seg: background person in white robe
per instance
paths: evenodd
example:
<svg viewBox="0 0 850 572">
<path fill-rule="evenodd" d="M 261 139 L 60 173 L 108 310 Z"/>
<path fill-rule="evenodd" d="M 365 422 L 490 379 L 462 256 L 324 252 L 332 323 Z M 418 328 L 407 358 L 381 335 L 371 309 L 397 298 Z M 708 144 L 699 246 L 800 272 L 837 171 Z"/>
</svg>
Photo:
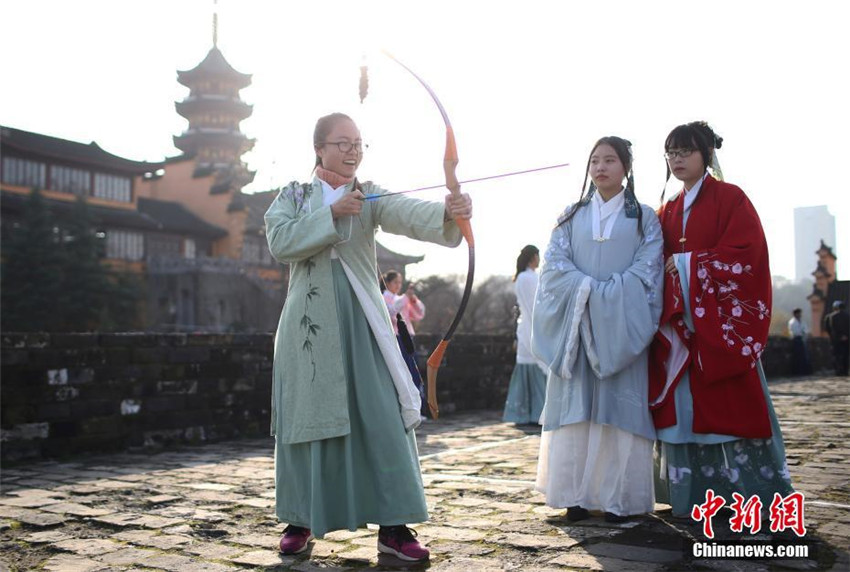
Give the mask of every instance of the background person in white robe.
<svg viewBox="0 0 850 572">
<path fill-rule="evenodd" d="M 536 488 L 545 494 L 548 506 L 568 509 L 567 518 L 572 522 L 590 517 L 588 510 L 604 511 L 607 522 L 622 522 L 627 516 L 649 512 L 654 508 L 653 471 L 653 446 L 655 431 L 648 408 L 647 348 L 657 328 L 663 301 L 662 233 L 653 209 L 637 202 L 634 193 L 631 144 L 622 138 L 611 136 L 597 140 L 590 155 L 580 201 L 566 209 L 554 230 L 545 255 L 532 316 L 532 350 L 549 368 Z M 586 192 L 588 176 L 592 181 Z"/>
<path fill-rule="evenodd" d="M 535 245 L 527 245 L 521 251 L 517 259 L 514 283 L 519 315 L 516 331 L 516 364 L 510 380 L 503 417 L 503 421 L 518 424 L 538 424 L 545 400 L 546 375 L 545 366 L 536 359 L 531 350 L 531 332 L 532 310 L 538 283 L 537 269 L 540 261 L 539 250 Z"/>
</svg>

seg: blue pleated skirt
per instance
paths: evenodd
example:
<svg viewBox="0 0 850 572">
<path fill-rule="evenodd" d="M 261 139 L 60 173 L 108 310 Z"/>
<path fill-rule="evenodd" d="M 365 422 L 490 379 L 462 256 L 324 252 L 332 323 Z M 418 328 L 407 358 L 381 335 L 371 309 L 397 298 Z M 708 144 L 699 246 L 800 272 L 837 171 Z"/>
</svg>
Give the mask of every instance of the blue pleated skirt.
<svg viewBox="0 0 850 572">
<path fill-rule="evenodd" d="M 546 387 L 546 376 L 537 364 L 516 364 L 511 377 L 502 421 L 518 424 L 526 424 L 539 423 L 545 401 Z"/>
</svg>

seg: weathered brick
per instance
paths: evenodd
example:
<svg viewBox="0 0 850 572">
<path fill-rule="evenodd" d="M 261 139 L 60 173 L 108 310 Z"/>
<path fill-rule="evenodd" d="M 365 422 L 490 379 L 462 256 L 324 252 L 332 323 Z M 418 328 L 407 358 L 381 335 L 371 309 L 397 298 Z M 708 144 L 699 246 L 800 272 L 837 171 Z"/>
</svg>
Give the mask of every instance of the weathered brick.
<svg viewBox="0 0 850 572">
<path fill-rule="evenodd" d="M 50 335 L 50 345 L 55 348 L 86 348 L 97 347 L 99 345 L 99 335 L 91 333 L 54 333 Z"/>
<path fill-rule="evenodd" d="M 128 333 L 117 333 L 103 334 L 100 338 L 100 344 L 105 347 L 144 347 L 151 346 L 156 344 L 160 336 L 156 334 L 150 334 L 138 332 L 130 332 Z"/>
<path fill-rule="evenodd" d="M 19 349 L 5 348 L 5 346 L 0 354 L 0 362 L 6 367 L 16 365 L 26 364 L 29 359 L 29 352 L 25 349 Z"/>
<path fill-rule="evenodd" d="M 62 419 L 68 419 L 71 415 L 71 405 L 68 403 L 43 403 L 38 405 L 37 414 L 39 419 L 46 421 L 52 421 Z"/>
<path fill-rule="evenodd" d="M 132 350 L 131 356 L 134 363 L 140 363 L 144 364 L 151 363 L 158 363 L 163 362 L 167 353 L 166 348 L 160 347 L 134 347 Z"/>
<path fill-rule="evenodd" d="M 210 355 L 210 350 L 206 347 L 179 347 L 171 350 L 168 354 L 167 358 L 170 363 L 205 363 L 209 361 Z"/>
</svg>

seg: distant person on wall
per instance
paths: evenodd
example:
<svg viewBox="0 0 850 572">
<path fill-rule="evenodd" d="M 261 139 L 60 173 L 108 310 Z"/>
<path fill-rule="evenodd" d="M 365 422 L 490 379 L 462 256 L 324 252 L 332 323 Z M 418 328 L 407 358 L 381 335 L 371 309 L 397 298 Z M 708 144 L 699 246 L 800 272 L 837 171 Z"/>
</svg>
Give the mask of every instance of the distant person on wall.
<svg viewBox="0 0 850 572">
<path fill-rule="evenodd" d="M 531 352 L 532 313 L 538 282 L 537 270 L 540 261 L 539 250 L 536 246 L 527 245 L 521 251 L 517 259 L 514 280 L 515 293 L 519 312 L 516 331 L 516 363 L 510 380 L 503 417 L 503 421 L 518 424 L 539 424 L 545 400 L 546 382 L 546 368 Z"/>
<path fill-rule="evenodd" d="M 588 519 L 590 510 L 604 511 L 606 521 L 617 522 L 653 510 L 653 449 L 655 433 L 648 406 L 647 349 L 656 330 L 661 311 L 663 278 L 661 230 L 654 210 L 637 202 L 634 190 L 631 143 L 619 137 L 609 136 L 598 140 L 590 151 L 580 200 L 567 208 L 553 230 L 542 267 L 532 315 L 532 351 L 547 365 L 548 374 L 536 488 L 545 494 L 548 506 L 567 509 L 568 521 Z"/>
<path fill-rule="evenodd" d="M 673 128 L 664 144 L 667 172 L 683 184 L 681 189 L 660 208 L 659 215 L 664 235 L 665 278 L 664 309 L 650 357 L 650 405 L 661 445 L 656 467 L 656 496 L 658 501 L 672 505 L 673 516 L 688 518 L 694 505 L 705 503 L 708 489 L 732 505 L 734 492 L 748 498 L 757 494 L 765 508 L 771 506 L 776 492 L 784 497 L 792 491 L 782 436 L 769 394 L 760 358 L 768 336 L 772 298 L 771 278 L 766 239 L 756 210 L 741 188 L 722 181 L 716 153 L 723 141 L 706 122 L 693 122 Z"/>
<path fill-rule="evenodd" d="M 416 360 L 414 322 L 418 322 L 425 317 L 425 304 L 417 297 L 412 282 L 408 287 L 404 294 L 400 294 L 402 286 L 402 276 L 398 271 L 390 270 L 383 275 L 383 295 L 400 348 L 415 385 L 420 393 L 424 410 L 425 398 L 425 387 Z M 399 315 L 401 316 L 401 324 L 398 320 Z"/>
<path fill-rule="evenodd" d="M 837 376 L 848 376 L 848 357 L 850 357 L 850 315 L 847 310 L 846 303 L 837 300 L 833 304 L 833 312 L 827 315 L 824 321 L 825 330 L 829 336 L 833 352 L 835 372 Z"/>
<path fill-rule="evenodd" d="M 387 192 L 370 182 L 360 183 L 354 177 L 362 158 L 363 146 L 359 129 L 347 115 L 336 113 L 318 119 L 314 133 L 315 177 L 308 184 L 292 183 L 283 188 L 265 215 L 266 234 L 271 254 L 280 262 L 291 264 L 291 278 L 275 341 L 272 407 L 272 431 L 275 436 L 276 516 L 288 525 L 279 543 L 284 555 L 305 551 L 311 539 L 339 529 L 355 530 L 371 523 L 379 525 L 377 549 L 407 561 L 427 561 L 430 552 L 419 543 L 407 524 L 428 520 L 414 430 L 420 423 L 420 395 L 400 354 L 387 309 L 374 277 L 377 273 L 374 238 L 377 229 L 447 246 L 458 246 L 462 237 L 455 220 L 471 218 L 472 206 L 468 195 L 448 195 L 444 203 L 427 202 L 400 195 L 365 201 L 365 195 L 383 195 Z"/>
<path fill-rule="evenodd" d="M 807 375 L 811 373 L 811 369 L 807 347 L 807 340 L 809 336 L 809 332 L 802 321 L 802 309 L 798 308 L 793 310 L 793 315 L 788 324 L 788 330 L 789 334 L 792 339 L 792 375 L 797 376 Z"/>
</svg>

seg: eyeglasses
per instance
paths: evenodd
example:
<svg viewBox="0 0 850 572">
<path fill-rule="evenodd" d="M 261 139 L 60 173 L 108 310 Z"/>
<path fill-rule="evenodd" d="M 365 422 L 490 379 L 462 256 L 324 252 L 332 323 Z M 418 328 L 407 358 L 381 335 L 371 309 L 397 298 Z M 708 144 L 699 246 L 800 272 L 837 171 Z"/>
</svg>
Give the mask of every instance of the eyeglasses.
<svg viewBox="0 0 850 572">
<path fill-rule="evenodd" d="M 358 141 L 359 142 L 352 143 L 348 141 L 338 141 L 336 142 L 325 142 L 324 145 L 336 145 L 340 153 L 349 153 L 353 149 L 358 153 L 362 153 L 366 149 L 368 149 L 368 144 L 364 144 Z"/>
<path fill-rule="evenodd" d="M 692 148 L 688 149 L 670 150 L 664 153 L 665 159 L 672 160 L 677 157 L 686 158 L 692 154 L 697 150 Z"/>
</svg>

